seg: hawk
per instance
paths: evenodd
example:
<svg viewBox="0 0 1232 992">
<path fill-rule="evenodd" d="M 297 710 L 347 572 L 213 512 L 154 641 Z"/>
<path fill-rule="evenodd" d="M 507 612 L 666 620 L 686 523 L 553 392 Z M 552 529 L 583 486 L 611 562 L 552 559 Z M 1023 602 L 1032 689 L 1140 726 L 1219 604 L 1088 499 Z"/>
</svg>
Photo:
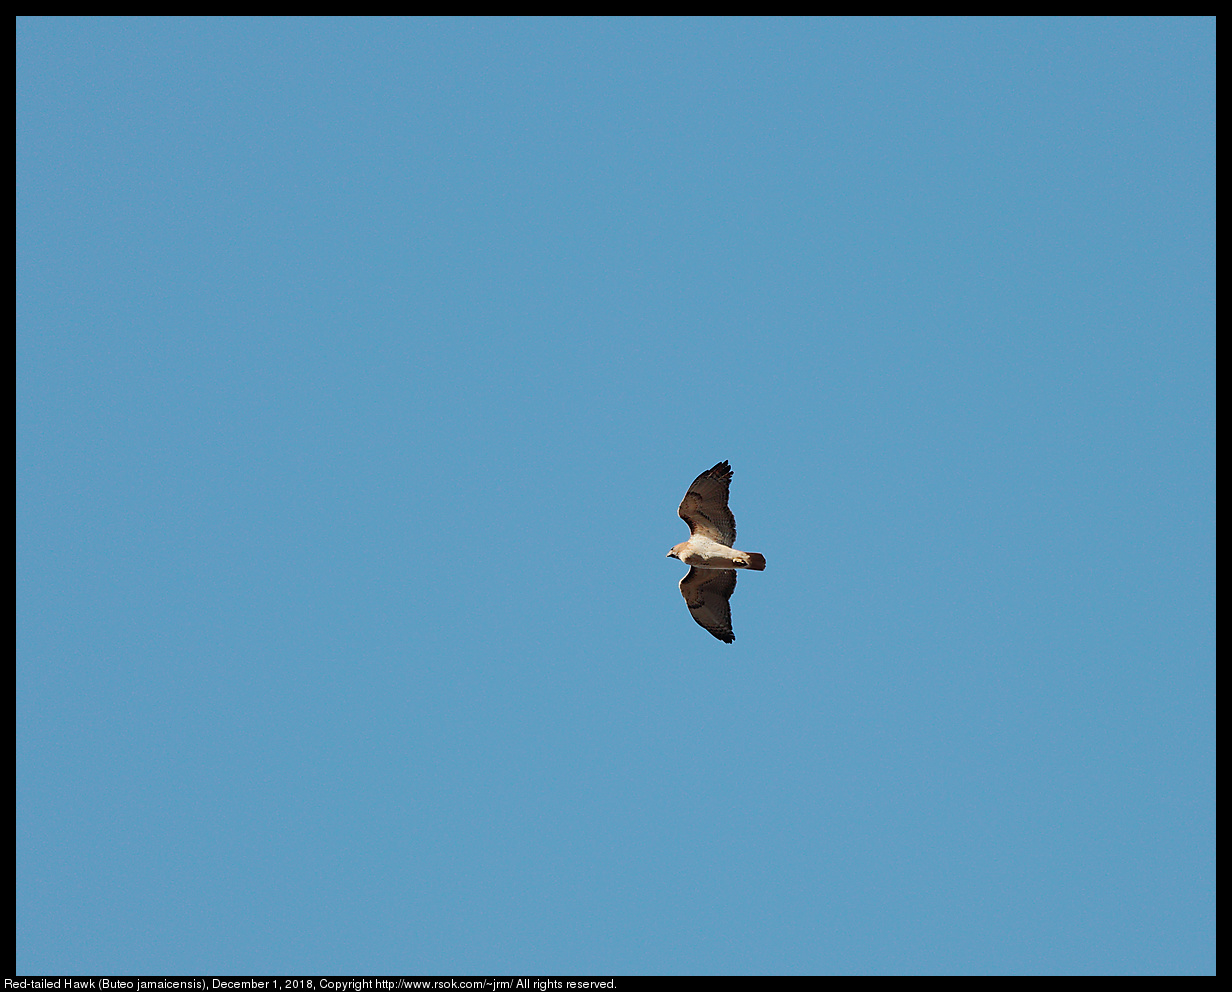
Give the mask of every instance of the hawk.
<svg viewBox="0 0 1232 992">
<path fill-rule="evenodd" d="M 728 507 L 729 487 L 733 473 L 729 463 L 725 460 L 700 475 L 690 486 L 678 510 L 678 515 L 689 524 L 691 537 L 673 548 L 666 554 L 692 566 L 678 585 L 694 620 L 715 637 L 727 643 L 734 642 L 729 601 L 736 585 L 736 569 L 765 570 L 765 559 L 761 554 L 733 549 L 736 532 L 734 517 Z"/>
</svg>

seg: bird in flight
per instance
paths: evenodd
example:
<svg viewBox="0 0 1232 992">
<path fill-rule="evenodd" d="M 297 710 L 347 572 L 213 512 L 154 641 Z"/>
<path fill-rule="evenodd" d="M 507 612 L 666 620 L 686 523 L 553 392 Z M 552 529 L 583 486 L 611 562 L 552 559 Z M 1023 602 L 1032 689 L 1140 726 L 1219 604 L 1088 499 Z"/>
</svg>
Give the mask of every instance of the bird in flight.
<svg viewBox="0 0 1232 992">
<path fill-rule="evenodd" d="M 690 538 L 672 548 L 667 555 L 692 566 L 678 585 L 694 620 L 715 637 L 727 643 L 734 642 L 729 601 L 736 585 L 736 569 L 765 570 L 765 559 L 761 554 L 736 550 L 733 546 L 736 535 L 735 520 L 728 506 L 730 482 L 733 474 L 729 462 L 723 461 L 697 477 L 690 486 L 678 510 L 678 515 L 688 523 L 691 533 Z"/>
</svg>

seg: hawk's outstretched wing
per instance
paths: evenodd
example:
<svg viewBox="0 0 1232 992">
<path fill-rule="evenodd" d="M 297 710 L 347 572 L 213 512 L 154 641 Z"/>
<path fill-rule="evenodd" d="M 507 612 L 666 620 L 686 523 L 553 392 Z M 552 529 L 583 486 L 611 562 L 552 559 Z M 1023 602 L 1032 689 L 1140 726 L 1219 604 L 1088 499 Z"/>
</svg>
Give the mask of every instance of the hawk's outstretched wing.
<svg viewBox="0 0 1232 992">
<path fill-rule="evenodd" d="M 731 613 L 729 601 L 737 582 L 737 572 L 732 570 L 701 569 L 693 567 L 679 583 L 680 590 L 695 621 L 717 638 L 731 644 L 735 639 L 731 624 Z"/>
<path fill-rule="evenodd" d="M 728 547 L 733 547 L 736 535 L 735 519 L 728 506 L 730 483 L 733 474 L 729 462 L 723 461 L 700 475 L 690 486 L 678 510 L 679 516 L 687 522 L 690 528 L 691 536 L 699 534 Z"/>
</svg>

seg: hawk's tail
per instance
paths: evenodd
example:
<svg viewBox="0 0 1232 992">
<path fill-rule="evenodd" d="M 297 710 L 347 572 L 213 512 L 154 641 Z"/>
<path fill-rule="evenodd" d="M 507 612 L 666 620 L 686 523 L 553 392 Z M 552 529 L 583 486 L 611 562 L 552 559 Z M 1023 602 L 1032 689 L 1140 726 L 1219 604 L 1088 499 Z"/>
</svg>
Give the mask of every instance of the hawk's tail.
<svg viewBox="0 0 1232 992">
<path fill-rule="evenodd" d="M 766 561 L 764 556 L 758 553 L 748 552 L 746 556 L 748 560 L 747 568 L 754 570 L 765 570 L 766 566 Z"/>
</svg>

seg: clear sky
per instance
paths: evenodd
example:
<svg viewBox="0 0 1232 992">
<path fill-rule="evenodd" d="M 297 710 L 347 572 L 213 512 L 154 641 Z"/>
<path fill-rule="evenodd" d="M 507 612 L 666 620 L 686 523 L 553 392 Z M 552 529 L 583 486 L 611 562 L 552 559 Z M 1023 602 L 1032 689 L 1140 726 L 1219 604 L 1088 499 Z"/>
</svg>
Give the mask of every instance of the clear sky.
<svg viewBox="0 0 1232 992">
<path fill-rule="evenodd" d="M 1213 973 L 1215 914 L 1215 23 L 1213 19 L 550 20 L 17 19 L 16 28 L 16 970 L 20 973 Z M 728 458 L 740 547 L 766 555 L 767 571 L 740 576 L 730 647 L 694 624 L 676 587 L 685 567 L 664 554 L 688 532 L 675 510 L 692 478 Z"/>
</svg>

